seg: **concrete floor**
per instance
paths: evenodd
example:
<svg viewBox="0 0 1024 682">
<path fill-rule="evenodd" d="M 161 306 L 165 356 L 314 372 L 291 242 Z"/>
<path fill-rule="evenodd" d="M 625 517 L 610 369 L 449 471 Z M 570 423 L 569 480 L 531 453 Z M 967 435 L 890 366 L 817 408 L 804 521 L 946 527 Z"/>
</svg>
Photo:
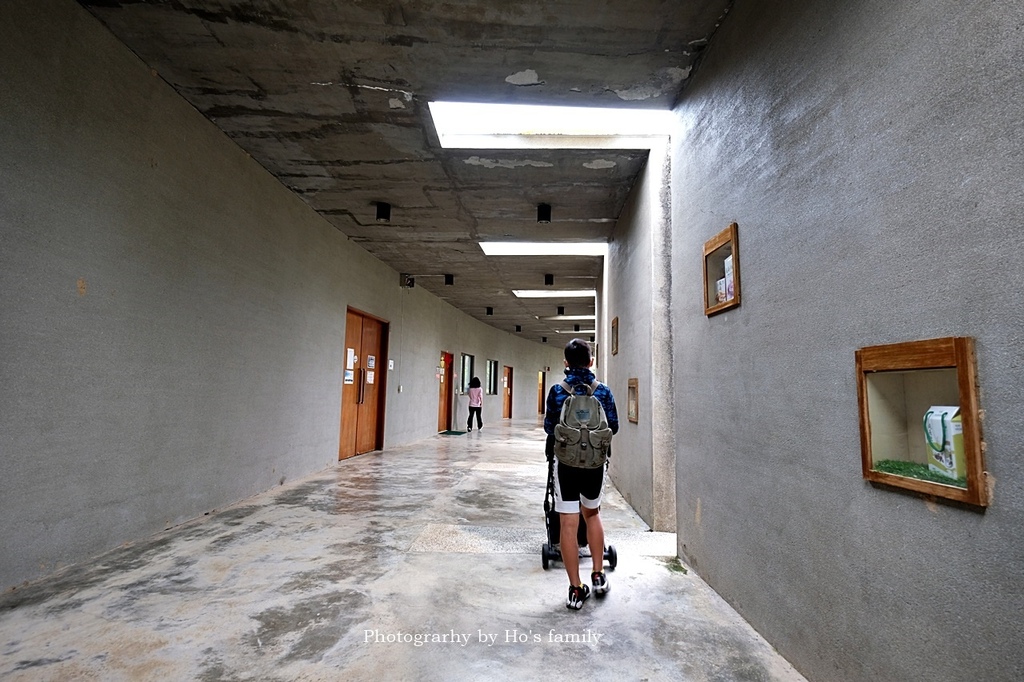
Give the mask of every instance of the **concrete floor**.
<svg viewBox="0 0 1024 682">
<path fill-rule="evenodd" d="M 534 422 L 503 422 L 462 436 L 437 436 L 414 445 L 366 455 L 115 551 L 0 597 L 0 680 L 25 680 L 530 680 L 565 677 L 628 680 L 800 680 L 804 679 L 693 573 L 674 561 L 675 535 L 652 532 L 612 488 L 603 508 L 608 541 L 618 550 L 618 569 L 608 574 L 612 592 L 602 602 L 591 598 L 579 613 L 564 608 L 567 580 L 559 563 L 544 571 L 539 552 L 545 537 L 542 508 L 546 475 L 541 428 Z"/>
</svg>

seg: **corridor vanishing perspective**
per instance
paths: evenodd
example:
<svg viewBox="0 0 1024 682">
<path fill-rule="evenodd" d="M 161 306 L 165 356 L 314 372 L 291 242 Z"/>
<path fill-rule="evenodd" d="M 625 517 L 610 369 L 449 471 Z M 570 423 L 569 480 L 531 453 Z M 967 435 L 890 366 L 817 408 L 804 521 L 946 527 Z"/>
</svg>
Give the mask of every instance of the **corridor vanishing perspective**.
<svg viewBox="0 0 1024 682">
<path fill-rule="evenodd" d="M 616 547 L 619 565 L 608 575 L 612 590 L 604 600 L 590 599 L 581 612 L 569 612 L 564 605 L 566 577 L 559 563 L 544 571 L 539 552 L 545 536 L 542 507 L 547 469 L 543 454 L 543 430 L 532 420 L 516 420 L 458 436 L 438 436 L 410 445 L 352 458 L 306 478 L 292 482 L 7 593 L 0 600 L 0 679 L 14 681 L 65 680 L 465 680 L 538 679 L 569 670 L 596 672 L 604 680 L 800 680 L 804 679 L 694 573 L 675 560 L 675 534 L 652 532 L 609 484 L 603 510 L 608 542 Z"/>
</svg>

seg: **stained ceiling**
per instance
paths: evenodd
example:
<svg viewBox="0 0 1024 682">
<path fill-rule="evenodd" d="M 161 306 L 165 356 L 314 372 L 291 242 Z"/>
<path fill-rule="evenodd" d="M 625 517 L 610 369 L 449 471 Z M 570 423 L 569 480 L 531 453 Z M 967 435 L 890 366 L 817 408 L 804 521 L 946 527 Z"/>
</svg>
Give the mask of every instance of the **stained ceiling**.
<svg viewBox="0 0 1024 682">
<path fill-rule="evenodd" d="M 427 103 L 436 100 L 498 103 L 670 109 L 733 0 L 445 0 L 80 0 L 85 6 L 164 80 L 285 185 L 344 234 L 397 271 L 414 275 L 416 284 L 484 322 L 535 341 L 567 339 L 575 323 L 548 319 L 562 306 L 566 315 L 594 314 L 594 300 L 574 298 L 519 299 L 511 290 L 593 288 L 601 282 L 601 257 L 485 257 L 477 243 L 488 240 L 606 242 L 648 154 L 646 150 L 578 149 L 551 150 L 441 149 Z M 551 223 L 537 223 L 537 204 L 551 204 Z M 379 201 L 391 204 L 390 222 L 375 220 Z M 454 274 L 454 284 L 445 286 L 444 274 Z M 554 274 L 554 285 L 545 286 L 545 274 Z"/>
</svg>

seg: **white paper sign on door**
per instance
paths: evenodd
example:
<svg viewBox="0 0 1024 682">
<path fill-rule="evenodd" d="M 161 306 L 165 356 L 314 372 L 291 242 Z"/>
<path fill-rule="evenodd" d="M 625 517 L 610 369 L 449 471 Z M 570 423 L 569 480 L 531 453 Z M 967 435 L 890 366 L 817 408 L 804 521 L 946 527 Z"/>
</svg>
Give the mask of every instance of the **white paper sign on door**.
<svg viewBox="0 0 1024 682">
<path fill-rule="evenodd" d="M 375 372 L 373 371 L 367 371 L 367 384 L 374 384 L 374 378 Z"/>
<path fill-rule="evenodd" d="M 352 370 L 355 368 L 356 356 L 354 348 L 347 348 L 346 367 L 344 368 L 348 370 Z"/>
</svg>

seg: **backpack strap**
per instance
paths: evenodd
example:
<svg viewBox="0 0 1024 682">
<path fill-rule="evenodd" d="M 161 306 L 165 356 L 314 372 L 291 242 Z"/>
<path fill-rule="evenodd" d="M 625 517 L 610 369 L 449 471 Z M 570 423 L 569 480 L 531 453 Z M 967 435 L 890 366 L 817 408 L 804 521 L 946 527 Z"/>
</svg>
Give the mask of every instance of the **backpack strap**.
<svg viewBox="0 0 1024 682">
<path fill-rule="evenodd" d="M 587 395 L 593 395 L 600 383 L 595 380 L 592 384 L 578 384 L 575 386 L 582 386 L 587 389 Z M 574 388 L 564 381 L 559 384 L 568 395 L 576 395 Z"/>
</svg>

